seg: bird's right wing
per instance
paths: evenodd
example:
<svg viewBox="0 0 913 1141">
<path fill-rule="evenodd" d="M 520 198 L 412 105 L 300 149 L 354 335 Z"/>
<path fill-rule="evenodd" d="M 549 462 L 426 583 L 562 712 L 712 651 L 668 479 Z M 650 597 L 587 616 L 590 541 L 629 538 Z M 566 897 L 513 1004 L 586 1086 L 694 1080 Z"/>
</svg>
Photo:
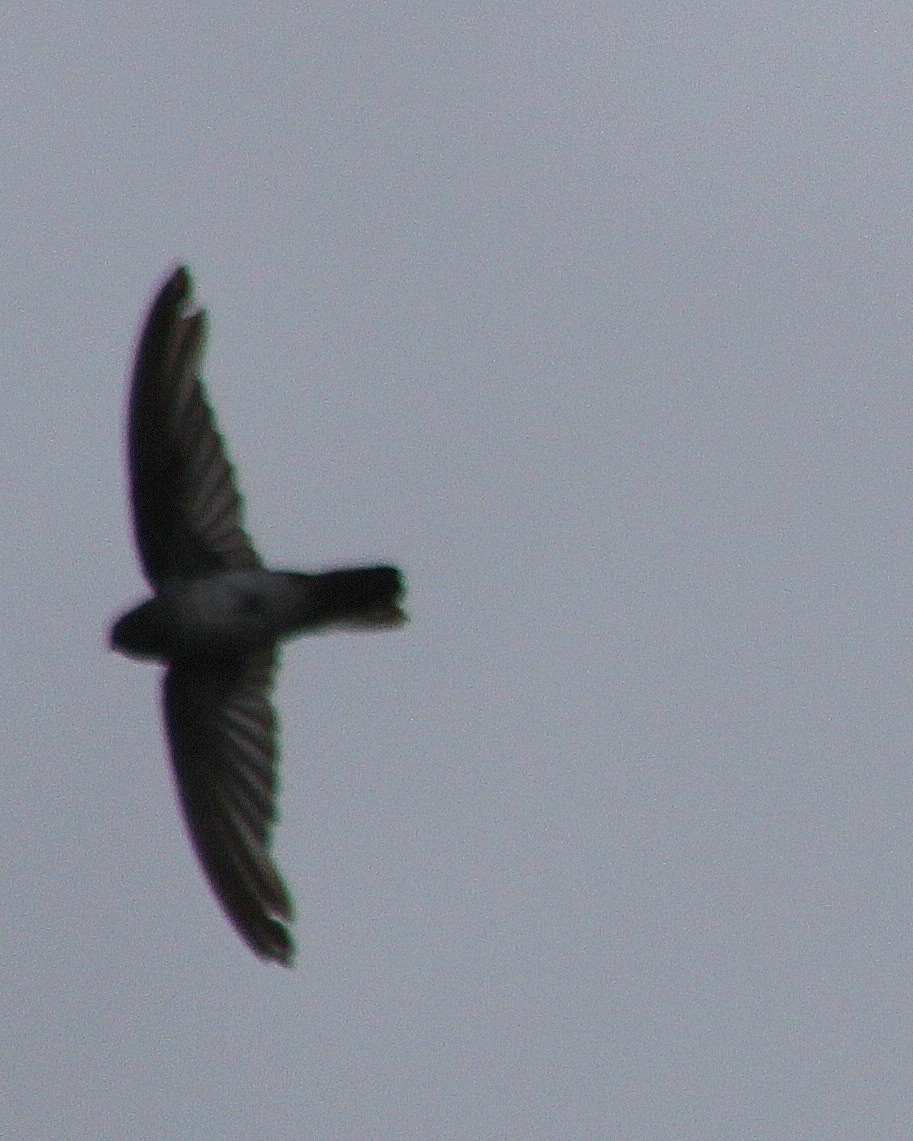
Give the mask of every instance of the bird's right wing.
<svg viewBox="0 0 913 1141">
<path fill-rule="evenodd" d="M 261 563 L 241 523 L 242 501 L 198 373 L 206 336 L 206 314 L 201 310 L 187 314 L 192 288 L 189 272 L 181 266 L 164 284 L 151 307 L 138 347 L 130 393 L 128 447 L 135 536 L 146 575 L 155 586 L 172 577 L 188 578 L 228 569 L 258 567 Z"/>
<path fill-rule="evenodd" d="M 268 649 L 219 667 L 172 665 L 164 679 L 164 711 L 180 798 L 190 837 L 214 893 L 237 930 L 257 954 L 290 965 L 295 947 L 286 925 L 293 917 L 293 904 L 269 851 L 271 829 L 276 817 L 276 726 L 270 696 L 275 653 Z"/>
</svg>

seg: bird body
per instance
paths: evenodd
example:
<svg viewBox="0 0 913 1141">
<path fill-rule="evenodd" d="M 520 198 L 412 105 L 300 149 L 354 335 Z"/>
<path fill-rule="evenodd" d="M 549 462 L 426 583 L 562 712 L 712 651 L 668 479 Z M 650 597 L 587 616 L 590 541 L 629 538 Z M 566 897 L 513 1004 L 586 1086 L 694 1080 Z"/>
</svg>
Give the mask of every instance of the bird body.
<svg viewBox="0 0 913 1141">
<path fill-rule="evenodd" d="M 214 662 L 273 646 L 278 641 L 300 634 L 320 631 L 332 625 L 374 627 L 398 625 L 403 619 L 401 610 L 389 601 L 402 591 L 398 573 L 393 567 L 372 567 L 349 570 L 308 573 L 260 569 L 227 571 L 187 580 L 165 580 L 155 595 L 121 617 L 112 627 L 111 646 L 130 656 L 164 662 Z"/>
<path fill-rule="evenodd" d="M 293 915 L 292 901 L 270 854 L 271 831 L 276 818 L 277 762 L 276 720 L 270 700 L 280 640 L 337 625 L 384 629 L 406 620 L 398 604 L 404 590 L 399 570 L 389 566 L 354 567 L 311 573 L 265 569 L 241 523 L 242 501 L 199 375 L 206 330 L 205 313 L 187 311 L 191 293 L 190 273 L 179 267 L 162 286 L 150 310 L 138 348 L 130 392 L 128 436 L 129 468 L 135 538 L 152 596 L 119 618 L 111 628 L 110 645 L 129 656 L 164 662 L 163 708 L 178 791 L 189 835 L 215 895 L 240 934 L 257 954 L 289 965 L 295 951 L 288 925 Z"/>
</svg>

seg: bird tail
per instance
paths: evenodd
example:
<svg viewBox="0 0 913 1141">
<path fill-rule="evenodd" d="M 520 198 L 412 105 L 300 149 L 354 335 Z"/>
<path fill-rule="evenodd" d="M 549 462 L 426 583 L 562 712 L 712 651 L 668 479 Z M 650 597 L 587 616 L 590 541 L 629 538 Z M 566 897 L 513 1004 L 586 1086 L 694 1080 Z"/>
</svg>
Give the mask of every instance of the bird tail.
<svg viewBox="0 0 913 1141">
<path fill-rule="evenodd" d="M 396 626 L 406 621 L 406 615 L 398 604 L 404 593 L 404 584 L 399 570 L 389 566 L 377 566 L 326 571 L 318 574 L 294 575 L 306 588 L 317 622 L 321 625 L 333 624 L 361 628 L 383 628 Z"/>
</svg>

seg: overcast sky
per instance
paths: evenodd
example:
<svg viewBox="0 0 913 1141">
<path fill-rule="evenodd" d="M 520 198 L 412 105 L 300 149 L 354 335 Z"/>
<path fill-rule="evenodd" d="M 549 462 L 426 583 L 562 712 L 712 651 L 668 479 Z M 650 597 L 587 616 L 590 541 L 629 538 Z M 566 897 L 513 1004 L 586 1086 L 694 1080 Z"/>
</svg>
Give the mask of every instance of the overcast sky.
<svg viewBox="0 0 913 1141">
<path fill-rule="evenodd" d="M 0 1137 L 33 1141 L 907 1141 L 913 1133 L 913 824 L 913 33 L 909 3 L 652 3 L 164 3 L 26 3 L 0 16 L 0 353 L 2 792 L 0 796 Z M 179 260 L 189 264 L 213 325 L 204 376 L 245 495 L 249 529 L 270 564 L 303 568 L 390 559 L 409 576 L 411 625 L 391 634 L 311 638 L 289 645 L 275 696 L 282 720 L 283 786 L 275 852 L 298 905 L 299 962 L 293 972 L 256 960 L 214 905 L 182 829 L 160 724 L 157 671 L 108 652 L 107 625 L 145 590 L 131 544 L 123 464 L 124 388 L 139 325 L 154 288 Z"/>
</svg>

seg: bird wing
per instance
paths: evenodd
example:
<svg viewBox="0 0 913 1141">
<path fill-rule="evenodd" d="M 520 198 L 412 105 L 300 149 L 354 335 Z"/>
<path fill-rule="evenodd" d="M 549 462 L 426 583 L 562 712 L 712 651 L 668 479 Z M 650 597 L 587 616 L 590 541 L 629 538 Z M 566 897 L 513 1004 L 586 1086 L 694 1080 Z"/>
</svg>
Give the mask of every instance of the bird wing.
<svg viewBox="0 0 913 1141">
<path fill-rule="evenodd" d="M 154 587 L 173 577 L 194 577 L 228 569 L 259 567 L 261 563 L 242 525 L 242 501 L 199 376 L 199 368 L 206 337 L 206 314 L 201 310 L 186 314 L 193 287 L 187 269 L 179 267 L 162 287 L 151 308 L 139 344 L 133 373 L 129 412 L 129 464 L 136 540 L 144 571 Z"/>
<path fill-rule="evenodd" d="M 205 873 L 221 905 L 241 935 L 258 955 L 290 964 L 295 948 L 285 923 L 293 919 L 293 903 L 269 852 L 271 830 L 276 817 L 277 771 L 275 715 L 269 699 L 275 662 L 274 650 L 269 649 L 216 666 L 172 665 L 164 679 L 164 711 L 180 798 L 189 833 Z"/>
</svg>

